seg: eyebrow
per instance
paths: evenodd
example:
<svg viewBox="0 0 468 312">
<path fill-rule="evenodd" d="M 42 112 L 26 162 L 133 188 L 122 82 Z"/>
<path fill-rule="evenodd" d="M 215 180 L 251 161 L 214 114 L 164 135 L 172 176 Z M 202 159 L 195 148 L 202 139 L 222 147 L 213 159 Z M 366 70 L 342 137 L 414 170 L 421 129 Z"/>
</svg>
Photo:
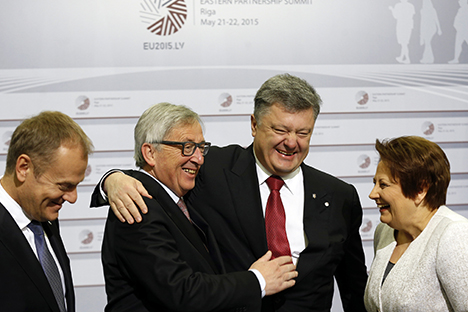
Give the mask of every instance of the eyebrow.
<svg viewBox="0 0 468 312">
<path fill-rule="evenodd" d="M 77 185 L 80 183 L 64 182 L 58 182 L 57 184 L 62 187 L 70 188 L 77 187 Z"/>
</svg>

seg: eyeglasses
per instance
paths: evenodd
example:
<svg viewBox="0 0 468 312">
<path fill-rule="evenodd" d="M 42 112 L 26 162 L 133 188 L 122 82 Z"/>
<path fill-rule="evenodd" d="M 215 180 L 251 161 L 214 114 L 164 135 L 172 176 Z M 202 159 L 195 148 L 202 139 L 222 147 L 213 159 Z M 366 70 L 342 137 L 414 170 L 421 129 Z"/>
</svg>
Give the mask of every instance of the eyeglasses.
<svg viewBox="0 0 468 312">
<path fill-rule="evenodd" d="M 155 144 L 176 145 L 182 145 L 182 154 L 185 156 L 192 156 L 195 152 L 197 146 L 204 157 L 208 152 L 211 145 L 211 143 L 209 142 L 205 142 L 197 143 L 189 141 L 185 142 L 167 141 L 156 141 L 150 143 Z"/>
</svg>

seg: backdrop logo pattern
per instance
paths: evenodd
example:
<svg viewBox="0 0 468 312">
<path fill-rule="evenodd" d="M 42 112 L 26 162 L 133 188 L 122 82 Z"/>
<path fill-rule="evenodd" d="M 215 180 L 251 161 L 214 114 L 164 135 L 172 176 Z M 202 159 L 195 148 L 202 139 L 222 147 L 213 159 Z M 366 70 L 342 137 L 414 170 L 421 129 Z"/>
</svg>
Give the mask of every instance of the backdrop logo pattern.
<svg viewBox="0 0 468 312">
<path fill-rule="evenodd" d="M 360 91 L 356 94 L 355 98 L 357 103 L 361 105 L 363 105 L 367 104 L 368 100 L 369 100 L 369 96 L 367 92 L 363 91 Z"/>
<path fill-rule="evenodd" d="M 429 121 L 427 121 L 423 123 L 421 127 L 422 132 L 426 135 L 430 135 L 434 133 L 435 127 L 433 123 Z"/>
<path fill-rule="evenodd" d="M 231 106 L 233 100 L 231 95 L 227 93 L 223 93 L 219 96 L 218 100 L 221 106 L 226 108 L 227 107 Z"/>
<path fill-rule="evenodd" d="M 369 167 L 371 163 L 371 159 L 370 158 L 368 155 L 363 154 L 358 157 L 357 163 L 358 165 L 361 169 L 365 169 Z"/>
<path fill-rule="evenodd" d="M 153 34 L 160 36 L 168 36 L 175 33 L 181 29 L 185 22 L 187 17 L 187 8 L 184 0 L 144 0 L 139 4 L 141 5 L 140 16 L 144 24 L 151 24 L 146 28 Z"/>
</svg>

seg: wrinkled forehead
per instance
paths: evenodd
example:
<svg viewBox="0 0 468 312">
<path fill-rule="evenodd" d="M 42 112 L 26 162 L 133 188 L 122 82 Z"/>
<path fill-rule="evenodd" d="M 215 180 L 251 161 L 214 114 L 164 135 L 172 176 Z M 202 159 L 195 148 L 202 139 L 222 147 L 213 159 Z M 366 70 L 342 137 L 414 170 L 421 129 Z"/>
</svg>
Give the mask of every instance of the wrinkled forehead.
<svg viewBox="0 0 468 312">
<path fill-rule="evenodd" d="M 165 140 L 172 140 L 193 141 L 198 142 L 199 140 L 203 140 L 203 130 L 201 124 L 195 119 L 190 119 L 192 120 L 187 120 L 179 123 L 175 125 L 167 132 L 165 136 Z"/>
</svg>

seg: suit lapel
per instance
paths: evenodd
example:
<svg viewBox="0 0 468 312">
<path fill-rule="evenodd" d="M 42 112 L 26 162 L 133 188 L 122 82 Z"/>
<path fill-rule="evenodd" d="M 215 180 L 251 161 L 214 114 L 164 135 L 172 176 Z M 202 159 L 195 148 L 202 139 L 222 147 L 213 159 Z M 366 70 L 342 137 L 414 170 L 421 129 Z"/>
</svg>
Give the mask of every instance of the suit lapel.
<svg viewBox="0 0 468 312">
<path fill-rule="evenodd" d="M 53 311 L 60 312 L 53 293 L 41 266 L 38 260 L 26 239 L 14 220 L 1 203 L 0 205 L 0 240 L 9 251 L 30 278 L 32 283 L 35 284 L 38 290 L 46 300 Z"/>
<path fill-rule="evenodd" d="M 67 303 L 67 308 L 68 312 L 74 311 L 75 307 L 75 302 L 74 291 L 71 273 L 70 263 L 65 248 L 61 239 L 59 235 L 59 229 L 58 220 L 53 222 L 43 222 L 42 224 L 43 228 L 47 235 L 50 243 L 58 260 L 64 276 L 66 290 L 65 294 L 65 298 Z"/>
<path fill-rule="evenodd" d="M 205 245 L 209 251 L 210 261 L 210 265 L 215 268 L 215 272 L 220 273 L 224 273 L 226 272 L 219 248 L 216 240 L 214 235 L 209 226 L 199 213 L 194 209 L 190 209 L 190 213 L 192 220 L 200 230 L 205 239 L 204 240 Z"/>
<path fill-rule="evenodd" d="M 231 192 L 234 206 L 238 219 L 240 225 L 244 233 L 245 240 L 247 240 L 256 258 L 260 257 L 268 250 L 265 231 L 265 223 L 261 204 L 261 200 L 255 161 L 253 154 L 253 148 L 251 144 L 246 150 L 242 152 L 231 170 L 226 169 L 224 173 Z"/>
<path fill-rule="evenodd" d="M 148 191 L 159 204 L 193 246 L 195 247 L 204 259 L 208 262 L 215 272 L 218 272 L 218 267 L 213 262 L 202 239 L 197 231 L 177 205 L 162 187 L 160 184 L 147 174 L 136 171 L 132 174 L 144 184 Z M 188 213 L 193 213 L 190 209 Z"/>
<path fill-rule="evenodd" d="M 230 170 L 225 170 L 225 174 L 228 184 L 231 188 L 232 196 L 239 223 L 244 233 L 245 240 L 247 240 L 256 258 L 261 257 L 268 249 L 267 244 L 265 226 L 263 212 L 261 208 L 261 201 L 256 168 L 255 161 L 253 154 L 253 146 L 251 145 L 241 154 L 236 162 Z M 327 191 L 322 185 L 314 173 L 314 169 L 302 164 L 301 167 L 304 177 L 304 229 L 308 242 L 306 248 L 301 254 L 298 265 L 299 275 L 298 280 L 304 278 L 313 268 L 315 264 L 320 263 L 320 259 L 326 254 L 322 251 L 326 250 L 329 243 L 328 230 L 329 215 L 328 211 L 329 207 L 332 202 L 332 194 Z"/>
<path fill-rule="evenodd" d="M 302 164 L 301 167 L 304 177 L 304 229 L 307 240 L 307 245 L 305 249 L 301 254 L 298 264 L 298 270 L 300 273 L 297 280 L 303 279 L 313 267 L 315 263 L 319 263 L 322 256 L 324 256 L 323 250 L 326 250 L 329 243 L 328 230 L 328 215 L 327 210 L 331 202 L 331 196 L 318 180 L 313 173 L 313 169 Z"/>
</svg>

